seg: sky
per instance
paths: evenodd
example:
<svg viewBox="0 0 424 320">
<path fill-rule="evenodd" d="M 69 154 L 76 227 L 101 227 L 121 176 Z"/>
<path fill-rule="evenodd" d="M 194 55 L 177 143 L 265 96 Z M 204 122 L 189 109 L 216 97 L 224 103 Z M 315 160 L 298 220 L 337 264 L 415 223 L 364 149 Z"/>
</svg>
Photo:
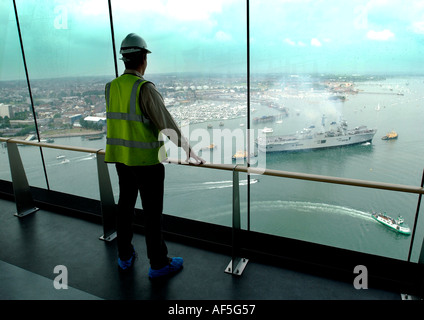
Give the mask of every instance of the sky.
<svg viewBox="0 0 424 320">
<path fill-rule="evenodd" d="M 252 73 L 298 73 L 399 74 L 424 74 L 424 0 L 249 0 L 249 28 L 250 69 Z M 176 73 L 189 72 L 230 74 L 246 72 L 247 58 L 246 0 L 148 0 L 112 0 L 114 31 L 118 58 L 120 44 L 125 35 L 131 32 L 137 33 L 145 39 L 152 53 L 149 57 L 147 73 Z M 16 0 L 25 52 L 30 77 L 36 79 L 72 76 L 107 75 L 114 76 L 113 53 L 107 0 Z M 0 0 L 0 80 L 21 79 L 25 78 L 13 4 L 13 0 Z M 120 74 L 123 70 L 123 64 L 118 60 Z"/>
</svg>

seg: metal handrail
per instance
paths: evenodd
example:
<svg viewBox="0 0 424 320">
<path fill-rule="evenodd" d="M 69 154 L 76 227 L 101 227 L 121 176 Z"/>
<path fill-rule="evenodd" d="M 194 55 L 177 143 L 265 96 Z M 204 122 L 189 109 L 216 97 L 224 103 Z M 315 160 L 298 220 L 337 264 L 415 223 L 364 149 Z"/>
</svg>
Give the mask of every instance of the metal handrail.
<svg viewBox="0 0 424 320">
<path fill-rule="evenodd" d="M 278 170 L 258 168 L 242 166 L 238 166 L 234 169 L 234 165 L 228 164 L 217 164 L 207 163 L 200 165 L 195 164 L 176 159 L 167 159 L 166 162 L 174 164 L 230 171 L 234 170 L 240 172 L 278 177 L 318 182 L 336 184 L 359 187 L 371 188 L 401 192 L 419 194 L 424 195 L 424 187 L 387 183 L 364 180 L 336 177 L 312 174 L 295 172 L 282 171 Z M 81 152 L 104 154 L 106 152 L 102 149 L 98 149 L 70 146 L 32 141 L 28 141 L 11 138 L 0 138 L 0 141 L 50 148 Z"/>
</svg>

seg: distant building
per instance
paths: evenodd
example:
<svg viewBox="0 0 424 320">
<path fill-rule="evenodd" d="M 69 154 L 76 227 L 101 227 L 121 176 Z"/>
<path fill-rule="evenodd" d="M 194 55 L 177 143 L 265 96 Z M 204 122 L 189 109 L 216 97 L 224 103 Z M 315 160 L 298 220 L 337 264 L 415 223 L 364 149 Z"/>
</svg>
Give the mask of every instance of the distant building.
<svg viewBox="0 0 424 320">
<path fill-rule="evenodd" d="M 98 123 L 103 125 L 106 124 L 106 119 L 107 118 L 103 117 L 88 116 L 84 118 L 84 121 L 88 121 Z"/>
<path fill-rule="evenodd" d="M 74 125 L 77 123 L 79 124 L 79 120 L 82 118 L 82 114 L 74 114 L 76 115 L 69 116 L 71 124 Z"/>
<path fill-rule="evenodd" d="M 4 117 L 3 118 L 7 116 L 8 118 L 12 118 L 14 114 L 13 113 L 12 107 L 13 106 L 1 103 L 0 104 L 0 117 Z"/>
</svg>

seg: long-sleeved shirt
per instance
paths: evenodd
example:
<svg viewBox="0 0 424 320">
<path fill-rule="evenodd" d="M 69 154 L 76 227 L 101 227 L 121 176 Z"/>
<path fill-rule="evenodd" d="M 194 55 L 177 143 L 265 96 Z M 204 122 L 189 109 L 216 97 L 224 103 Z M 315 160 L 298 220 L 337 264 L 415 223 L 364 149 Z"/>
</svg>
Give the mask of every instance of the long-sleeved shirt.
<svg viewBox="0 0 424 320">
<path fill-rule="evenodd" d="M 140 107 L 143 114 L 147 116 L 160 131 L 165 130 L 164 132 L 173 143 L 182 148 L 187 152 L 191 150 L 188 142 L 182 134 L 180 129 L 177 125 L 169 112 L 166 108 L 162 95 L 158 91 L 153 83 L 147 82 L 142 87 L 140 97 L 141 95 Z M 142 74 L 135 70 L 126 69 L 123 74 L 133 74 L 139 77 L 143 80 L 145 80 Z M 175 134 L 170 135 L 168 130 Z"/>
</svg>

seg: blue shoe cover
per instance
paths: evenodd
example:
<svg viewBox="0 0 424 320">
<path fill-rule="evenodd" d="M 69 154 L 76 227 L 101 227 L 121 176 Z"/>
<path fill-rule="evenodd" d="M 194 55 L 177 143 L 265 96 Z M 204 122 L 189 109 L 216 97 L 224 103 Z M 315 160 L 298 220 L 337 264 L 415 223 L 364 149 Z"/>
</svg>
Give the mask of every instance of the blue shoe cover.
<svg viewBox="0 0 424 320">
<path fill-rule="evenodd" d="M 172 275 L 176 273 L 182 269 L 183 265 L 183 259 L 179 257 L 175 257 L 171 259 L 170 263 L 166 266 L 160 269 L 154 269 L 150 268 L 149 271 L 149 277 L 150 279 L 154 279 L 167 276 Z"/>
<path fill-rule="evenodd" d="M 120 271 L 127 271 L 133 266 L 136 259 L 136 253 L 134 250 L 133 253 L 129 260 L 121 260 L 118 256 L 118 266 Z"/>
</svg>

